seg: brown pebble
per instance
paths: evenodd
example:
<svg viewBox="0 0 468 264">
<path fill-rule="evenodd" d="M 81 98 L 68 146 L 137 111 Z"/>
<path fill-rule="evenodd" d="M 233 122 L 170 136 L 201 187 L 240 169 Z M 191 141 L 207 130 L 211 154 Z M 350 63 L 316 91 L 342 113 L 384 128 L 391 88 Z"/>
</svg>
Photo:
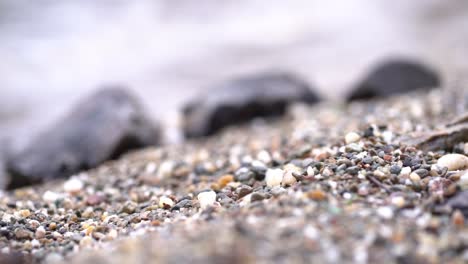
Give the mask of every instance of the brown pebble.
<svg viewBox="0 0 468 264">
<path fill-rule="evenodd" d="M 326 193 L 321 190 L 316 189 L 318 190 L 313 190 L 308 192 L 307 194 L 308 198 L 318 201 L 321 201 L 326 199 Z"/>
<path fill-rule="evenodd" d="M 22 228 L 18 228 L 14 230 L 15 237 L 18 239 L 31 239 L 33 237 L 33 233 L 30 231 L 26 229 Z"/>
<path fill-rule="evenodd" d="M 234 180 L 234 179 L 233 175 L 228 174 L 226 175 L 225 175 L 220 178 L 219 178 L 218 182 L 217 182 L 219 186 L 221 189 L 225 187 L 228 184 Z"/>
<path fill-rule="evenodd" d="M 51 222 L 48 227 L 49 227 L 50 230 L 55 230 L 57 226 L 58 225 L 54 222 Z"/>
<path fill-rule="evenodd" d="M 151 225 L 154 226 L 160 226 L 161 224 L 162 223 L 158 220 L 153 220 L 152 222 L 151 220 Z"/>
<path fill-rule="evenodd" d="M 465 221 L 463 213 L 459 210 L 455 210 L 453 214 L 452 215 L 452 223 L 457 227 L 464 227 L 464 223 Z"/>
</svg>

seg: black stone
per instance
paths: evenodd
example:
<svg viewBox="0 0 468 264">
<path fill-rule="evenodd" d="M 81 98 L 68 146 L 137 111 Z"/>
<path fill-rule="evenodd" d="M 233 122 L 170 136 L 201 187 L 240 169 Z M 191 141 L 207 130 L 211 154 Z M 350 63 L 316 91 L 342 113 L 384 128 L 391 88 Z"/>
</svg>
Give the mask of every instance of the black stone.
<svg viewBox="0 0 468 264">
<path fill-rule="evenodd" d="M 384 97 L 407 92 L 419 89 L 429 90 L 436 87 L 440 86 L 440 79 L 437 73 L 432 69 L 418 62 L 401 59 L 394 59 L 382 63 L 370 72 L 358 85 L 353 88 L 347 99 L 348 101 L 369 99 L 379 97 Z"/>
<path fill-rule="evenodd" d="M 284 73 L 268 73 L 235 79 L 214 87 L 187 104 L 183 109 L 184 121 L 184 130 L 185 136 L 189 138 L 206 136 L 211 135 L 228 126 L 243 123 L 258 117 L 275 117 L 283 115 L 286 111 L 288 105 L 294 102 L 315 103 L 320 100 L 319 96 L 313 92 L 307 83 L 295 76 Z"/>
<path fill-rule="evenodd" d="M 390 168 L 390 172 L 393 174 L 398 175 L 401 171 L 402 168 L 398 165 L 392 165 Z"/>
<path fill-rule="evenodd" d="M 98 91 L 77 104 L 69 114 L 32 140 L 23 150 L 8 157 L 6 168 L 11 177 L 7 188 L 12 189 L 53 179 L 67 177 L 82 170 L 92 168 L 107 160 L 118 158 L 122 154 L 130 150 L 156 144 L 159 140 L 159 129 L 145 115 L 140 103 L 126 89 L 109 87 Z"/>
</svg>

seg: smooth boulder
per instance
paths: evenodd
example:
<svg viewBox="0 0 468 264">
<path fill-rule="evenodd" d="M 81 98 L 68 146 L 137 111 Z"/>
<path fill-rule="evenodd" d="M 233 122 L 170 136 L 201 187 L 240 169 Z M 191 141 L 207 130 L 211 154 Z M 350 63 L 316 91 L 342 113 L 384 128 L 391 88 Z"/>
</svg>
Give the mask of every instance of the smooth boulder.
<svg viewBox="0 0 468 264">
<path fill-rule="evenodd" d="M 440 79 L 436 71 L 425 65 L 419 62 L 401 59 L 392 59 L 384 62 L 378 65 L 357 85 L 351 89 L 351 93 L 347 97 L 347 101 L 359 100 L 363 100 L 380 97 L 384 97 L 403 93 L 421 89 L 425 90 L 429 90 L 434 88 L 440 86 Z"/>
<path fill-rule="evenodd" d="M 310 103 L 308 104 L 319 102 L 320 98 L 307 83 L 296 76 L 285 73 L 267 73 L 258 75 L 248 76 L 228 81 L 218 85 L 208 90 L 195 99 L 188 103 L 183 110 L 184 126 L 184 133 L 187 138 L 201 137 L 211 135 L 228 126 L 242 123 L 253 119 L 257 117 L 271 117 L 283 115 L 286 111 L 288 105 L 295 102 Z"/>
<path fill-rule="evenodd" d="M 160 132 L 157 125 L 148 118 L 138 100 L 125 89 L 117 87 L 109 87 L 98 91 L 78 103 L 70 113 L 36 137 L 22 150 L 8 157 L 6 168 L 10 176 L 10 181 L 6 189 L 12 189 L 53 179 L 64 178 L 80 171 L 95 167 L 105 161 L 113 159 L 130 150 L 147 146 L 158 144 Z"/>
</svg>

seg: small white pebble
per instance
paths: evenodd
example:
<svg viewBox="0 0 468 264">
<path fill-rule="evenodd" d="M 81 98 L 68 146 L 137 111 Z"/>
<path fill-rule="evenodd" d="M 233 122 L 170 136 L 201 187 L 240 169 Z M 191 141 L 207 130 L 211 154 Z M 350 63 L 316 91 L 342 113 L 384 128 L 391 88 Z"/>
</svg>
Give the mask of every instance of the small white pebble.
<svg viewBox="0 0 468 264">
<path fill-rule="evenodd" d="M 160 164 L 157 174 L 158 179 L 165 179 L 171 176 L 175 164 L 171 161 L 165 161 Z"/>
<path fill-rule="evenodd" d="M 151 162 L 147 164 L 145 168 L 145 173 L 149 174 L 153 174 L 156 171 L 157 167 L 155 163 Z"/>
<path fill-rule="evenodd" d="M 70 179 L 64 183 L 64 191 L 72 194 L 77 193 L 82 190 L 84 185 L 82 181 L 76 178 L 72 178 Z"/>
<path fill-rule="evenodd" d="M 46 191 L 43 195 L 43 197 L 42 197 L 44 201 L 49 202 L 55 202 L 58 198 L 59 200 L 60 195 L 54 192 L 50 191 Z"/>
<path fill-rule="evenodd" d="M 168 207 L 173 207 L 174 205 L 174 201 L 168 197 L 166 196 L 162 196 L 159 201 L 159 207 L 163 208 Z"/>
<path fill-rule="evenodd" d="M 396 196 L 391 198 L 391 203 L 399 208 L 401 208 L 405 205 L 405 201 L 404 197 L 400 196 Z"/>
<path fill-rule="evenodd" d="M 468 186 L 468 171 L 464 171 L 466 172 L 461 176 L 459 180 L 459 184 L 463 186 Z"/>
<path fill-rule="evenodd" d="M 113 239 L 117 238 L 118 234 L 117 230 L 113 229 L 112 230 L 111 229 L 107 235 L 108 238 L 113 240 Z"/>
<path fill-rule="evenodd" d="M 2 221 L 8 223 L 12 222 L 11 221 L 14 217 L 13 215 L 6 213 L 4 213 L 2 217 Z"/>
<path fill-rule="evenodd" d="M 308 166 L 307 169 L 307 175 L 310 176 L 314 176 L 315 174 L 315 173 L 314 169 L 310 166 Z"/>
<path fill-rule="evenodd" d="M 382 137 L 384 141 L 388 144 L 391 143 L 391 142 L 393 138 L 393 133 L 390 131 L 386 131 L 382 133 Z"/>
<path fill-rule="evenodd" d="M 413 172 L 409 175 L 409 177 L 411 181 L 416 182 L 422 179 L 420 177 L 417 173 Z"/>
<path fill-rule="evenodd" d="M 388 219 L 392 219 L 394 215 L 393 211 L 391 207 L 383 206 L 384 207 L 379 207 L 377 210 L 377 214 L 381 217 L 388 220 Z"/>
<path fill-rule="evenodd" d="M 447 167 L 449 171 L 460 170 L 467 168 L 468 168 L 468 157 L 464 155 L 460 154 L 447 154 L 443 156 L 437 161 L 437 165 L 441 167 Z"/>
<path fill-rule="evenodd" d="M 199 193 L 197 197 L 199 201 L 201 209 L 205 209 L 210 206 L 211 206 L 215 203 L 216 199 L 216 193 L 213 191 L 207 191 Z"/>
<path fill-rule="evenodd" d="M 348 192 L 346 192 L 342 195 L 344 199 L 348 200 L 352 198 L 352 194 Z"/>
<path fill-rule="evenodd" d="M 318 229 L 311 225 L 307 225 L 304 229 L 304 236 L 307 238 L 312 240 L 316 240 L 320 238 L 320 231 Z"/>
<path fill-rule="evenodd" d="M 292 174 L 292 172 L 286 172 L 284 175 L 283 179 L 282 180 L 282 185 L 285 186 L 289 186 L 294 184 L 298 181 L 296 179 Z"/>
<path fill-rule="evenodd" d="M 410 167 L 403 167 L 400 172 L 400 176 L 408 176 L 410 175 L 412 170 L 411 169 Z"/>
<path fill-rule="evenodd" d="M 268 169 L 266 172 L 265 180 L 268 187 L 270 187 L 279 186 L 281 183 L 283 179 L 284 172 L 283 170 L 278 168 L 279 169 Z"/>
<path fill-rule="evenodd" d="M 257 159 L 261 161 L 266 164 L 269 164 L 271 161 L 272 160 L 270 154 L 265 150 L 260 151 L 257 155 Z"/>
<path fill-rule="evenodd" d="M 31 246 L 34 248 L 36 248 L 40 247 L 41 243 L 36 239 L 33 239 L 31 242 Z"/>
<path fill-rule="evenodd" d="M 354 132 L 350 132 L 345 135 L 345 140 L 346 144 L 354 143 L 360 140 L 360 135 Z"/>
</svg>

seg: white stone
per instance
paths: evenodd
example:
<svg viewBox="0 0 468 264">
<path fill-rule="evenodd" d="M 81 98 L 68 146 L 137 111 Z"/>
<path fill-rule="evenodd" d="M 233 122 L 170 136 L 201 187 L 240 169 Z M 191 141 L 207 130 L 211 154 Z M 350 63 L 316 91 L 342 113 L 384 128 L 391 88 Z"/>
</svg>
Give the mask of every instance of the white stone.
<svg viewBox="0 0 468 264">
<path fill-rule="evenodd" d="M 2 217 L 2 221 L 8 223 L 12 222 L 11 221 L 14 217 L 13 215 L 6 213 L 4 213 Z"/>
<path fill-rule="evenodd" d="M 315 174 L 315 173 L 314 169 L 310 166 L 308 166 L 307 169 L 307 175 L 310 176 L 314 176 Z"/>
<path fill-rule="evenodd" d="M 265 150 L 260 151 L 257 155 L 257 159 L 261 161 L 266 164 L 269 164 L 272 160 L 270 154 Z"/>
<path fill-rule="evenodd" d="M 319 239 L 320 237 L 320 231 L 318 229 L 311 225 L 307 225 L 304 229 L 304 236 L 309 239 L 314 240 Z"/>
<path fill-rule="evenodd" d="M 160 179 L 165 179 L 171 176 L 174 166 L 174 162 L 170 161 L 165 161 L 161 163 L 158 169 L 157 176 Z"/>
<path fill-rule="evenodd" d="M 405 205 L 405 201 L 404 197 L 400 196 L 396 196 L 391 198 L 391 203 L 396 206 L 400 208 L 401 208 Z"/>
<path fill-rule="evenodd" d="M 441 167 L 447 167 L 449 171 L 457 170 L 461 170 L 467 168 L 468 168 L 468 157 L 464 155 L 460 154 L 447 154 L 443 156 L 437 161 L 437 165 Z"/>
<path fill-rule="evenodd" d="M 400 172 L 400 176 L 408 176 L 410 175 L 412 170 L 411 169 L 410 167 L 403 167 Z"/>
<path fill-rule="evenodd" d="M 391 143 L 391 142 L 393 138 L 393 133 L 390 131 L 386 131 L 382 133 L 382 137 L 384 141 L 388 144 Z"/>
<path fill-rule="evenodd" d="M 167 206 L 172 207 L 174 206 L 174 201 L 168 197 L 166 196 L 162 196 L 159 201 L 159 207 L 164 208 Z"/>
<path fill-rule="evenodd" d="M 385 206 L 381 207 L 380 206 L 377 210 L 377 214 L 381 217 L 388 220 L 393 218 L 394 214 L 392 208 Z"/>
<path fill-rule="evenodd" d="M 279 186 L 281 183 L 283 179 L 284 172 L 282 169 L 276 168 L 278 169 L 268 169 L 266 172 L 265 180 L 268 187 L 270 187 Z"/>
<path fill-rule="evenodd" d="M 292 174 L 292 172 L 286 172 L 284 175 L 283 179 L 282 180 L 282 185 L 285 186 L 289 186 L 294 184 L 298 181 L 296 179 Z"/>
<path fill-rule="evenodd" d="M 354 132 L 350 132 L 345 135 L 345 140 L 346 144 L 354 143 L 360 140 L 360 135 Z"/>
<path fill-rule="evenodd" d="M 64 190 L 69 193 L 77 193 L 82 190 L 84 185 L 82 181 L 76 178 L 72 178 L 70 179 L 64 183 Z"/>
<path fill-rule="evenodd" d="M 468 170 L 460 177 L 459 182 L 459 184 L 463 186 L 468 186 Z"/>
<path fill-rule="evenodd" d="M 216 193 L 213 191 L 207 191 L 199 193 L 197 197 L 199 201 L 201 209 L 205 209 L 213 205 L 216 201 Z"/>
<path fill-rule="evenodd" d="M 414 182 L 416 182 L 422 179 L 420 177 L 417 173 L 413 172 L 412 172 L 409 176 L 409 178 Z"/>
<path fill-rule="evenodd" d="M 60 196 L 58 193 L 57 193 L 50 191 L 46 191 L 43 195 L 43 197 L 42 197 L 44 201 L 49 202 L 54 202 L 61 197 Z"/>
<path fill-rule="evenodd" d="M 35 248 L 36 248 L 40 247 L 41 243 L 36 239 L 33 239 L 31 242 L 31 246 Z"/>
</svg>

